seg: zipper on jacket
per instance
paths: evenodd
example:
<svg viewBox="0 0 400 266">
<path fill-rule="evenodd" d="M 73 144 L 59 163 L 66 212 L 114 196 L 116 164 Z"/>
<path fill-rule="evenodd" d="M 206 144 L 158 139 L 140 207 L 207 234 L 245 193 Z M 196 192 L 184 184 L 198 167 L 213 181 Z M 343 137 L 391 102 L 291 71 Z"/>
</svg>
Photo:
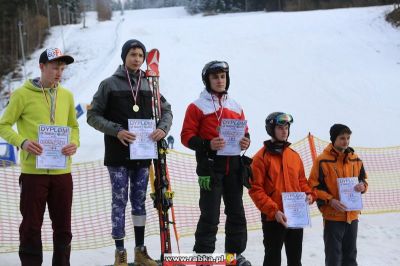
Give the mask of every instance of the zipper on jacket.
<svg viewBox="0 0 400 266">
<path fill-rule="evenodd" d="M 335 166 L 334 165 L 334 169 L 338 179 L 339 178 L 340 178 L 337 167 Z"/>
</svg>

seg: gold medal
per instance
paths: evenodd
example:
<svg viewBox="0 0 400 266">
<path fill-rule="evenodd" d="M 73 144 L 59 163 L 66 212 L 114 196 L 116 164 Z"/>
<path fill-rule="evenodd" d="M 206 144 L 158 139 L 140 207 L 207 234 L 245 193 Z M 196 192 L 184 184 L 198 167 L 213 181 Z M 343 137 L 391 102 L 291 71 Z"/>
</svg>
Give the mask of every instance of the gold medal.
<svg viewBox="0 0 400 266">
<path fill-rule="evenodd" d="M 217 132 L 221 131 L 220 130 L 220 126 L 217 126 L 216 129 Z"/>
<path fill-rule="evenodd" d="M 132 108 L 135 113 L 139 111 L 140 108 L 139 107 L 136 103 L 138 101 L 136 101 L 138 94 L 141 83 L 141 80 L 142 74 L 141 70 L 137 70 L 139 71 L 139 75 L 137 83 L 135 90 L 133 88 L 130 79 L 129 75 L 128 70 L 129 69 L 125 68 L 126 72 L 126 76 L 130 87 L 131 89 L 132 94 L 134 102 L 134 104 Z"/>
</svg>

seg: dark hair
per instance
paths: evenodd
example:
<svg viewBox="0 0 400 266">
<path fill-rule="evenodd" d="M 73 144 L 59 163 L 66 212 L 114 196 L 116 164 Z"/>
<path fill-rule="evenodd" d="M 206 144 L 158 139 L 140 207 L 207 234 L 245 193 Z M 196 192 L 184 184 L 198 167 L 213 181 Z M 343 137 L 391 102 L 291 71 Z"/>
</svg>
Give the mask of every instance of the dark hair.
<svg viewBox="0 0 400 266">
<path fill-rule="evenodd" d="M 336 139 L 339 135 L 346 134 L 352 135 L 352 132 L 348 126 L 341 124 L 334 124 L 330 129 L 330 139 L 332 143 L 334 143 Z"/>
<path fill-rule="evenodd" d="M 352 133 L 352 131 L 347 127 L 343 129 L 342 129 L 339 134 L 340 135 L 344 134 L 348 134 L 351 135 Z"/>
</svg>

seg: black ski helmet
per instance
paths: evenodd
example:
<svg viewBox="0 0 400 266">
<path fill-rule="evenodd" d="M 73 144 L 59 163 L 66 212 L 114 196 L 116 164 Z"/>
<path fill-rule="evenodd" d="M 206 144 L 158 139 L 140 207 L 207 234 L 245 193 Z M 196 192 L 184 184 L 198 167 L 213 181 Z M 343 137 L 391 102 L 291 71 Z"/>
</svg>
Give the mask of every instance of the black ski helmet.
<svg viewBox="0 0 400 266">
<path fill-rule="evenodd" d="M 227 62 L 223 61 L 217 61 L 215 60 L 208 63 L 203 67 L 202 74 L 202 79 L 203 83 L 206 87 L 207 92 L 211 92 L 211 89 L 209 79 L 209 74 L 212 73 L 217 73 L 222 71 L 226 73 L 226 86 L 225 91 L 227 91 L 229 87 L 230 83 L 229 72 L 229 66 Z"/>
<path fill-rule="evenodd" d="M 270 114 L 266 117 L 265 123 L 265 127 L 267 132 L 271 137 L 275 139 L 275 132 L 274 130 L 276 125 L 279 124 L 281 125 L 288 124 L 289 128 L 288 137 L 290 133 L 290 126 L 293 122 L 293 117 L 289 114 L 287 114 L 283 112 L 274 112 Z"/>
</svg>

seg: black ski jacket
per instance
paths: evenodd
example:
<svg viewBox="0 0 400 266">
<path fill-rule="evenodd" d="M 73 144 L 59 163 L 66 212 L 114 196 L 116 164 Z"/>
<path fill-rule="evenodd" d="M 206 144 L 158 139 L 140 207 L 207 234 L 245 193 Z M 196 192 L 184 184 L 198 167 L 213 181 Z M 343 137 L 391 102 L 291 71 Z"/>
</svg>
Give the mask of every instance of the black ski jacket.
<svg viewBox="0 0 400 266">
<path fill-rule="evenodd" d="M 153 119 L 152 108 L 152 93 L 148 81 L 145 77 L 145 73 L 141 71 L 142 75 L 140 88 L 136 99 L 136 103 L 140 108 L 138 112 L 134 112 L 132 108 L 134 104 L 134 101 L 131 88 L 127 79 L 126 72 L 124 66 L 120 65 L 112 76 L 106 79 L 101 82 L 98 89 L 93 98 L 90 108 L 87 113 L 87 123 L 96 129 L 104 133 L 105 152 L 104 161 L 104 165 L 109 166 L 125 166 L 131 168 L 137 166 L 148 167 L 151 160 L 130 160 L 129 155 L 129 148 L 121 143 L 116 136 L 121 129 L 128 130 L 128 119 Z M 161 96 L 161 119 L 156 128 L 162 129 L 167 134 L 171 127 L 173 115 L 172 116 L 171 106 L 163 96 Z M 129 74 L 133 89 L 135 89 L 139 78 L 139 72 L 133 74 Z"/>
</svg>

